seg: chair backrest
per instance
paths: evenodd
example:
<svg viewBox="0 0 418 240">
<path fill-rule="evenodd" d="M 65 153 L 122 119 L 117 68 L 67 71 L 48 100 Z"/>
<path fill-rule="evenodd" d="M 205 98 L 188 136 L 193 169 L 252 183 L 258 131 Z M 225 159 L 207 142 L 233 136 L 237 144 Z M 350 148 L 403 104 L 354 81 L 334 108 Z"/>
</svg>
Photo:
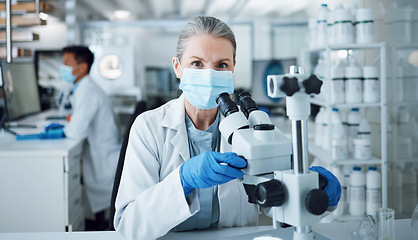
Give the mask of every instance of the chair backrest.
<svg viewBox="0 0 418 240">
<path fill-rule="evenodd" d="M 130 130 L 133 123 L 138 115 L 145 111 L 146 111 L 146 102 L 142 101 L 141 101 L 137 103 L 135 111 L 131 118 L 130 122 L 126 131 L 124 135 L 124 138 L 122 144 L 118 162 L 114 182 L 111 199 L 110 209 L 109 222 L 109 229 L 111 230 L 115 230 L 113 222 L 114 217 L 115 213 L 115 202 L 118 191 L 119 185 L 124 163 L 127 145 L 128 143 Z"/>
</svg>

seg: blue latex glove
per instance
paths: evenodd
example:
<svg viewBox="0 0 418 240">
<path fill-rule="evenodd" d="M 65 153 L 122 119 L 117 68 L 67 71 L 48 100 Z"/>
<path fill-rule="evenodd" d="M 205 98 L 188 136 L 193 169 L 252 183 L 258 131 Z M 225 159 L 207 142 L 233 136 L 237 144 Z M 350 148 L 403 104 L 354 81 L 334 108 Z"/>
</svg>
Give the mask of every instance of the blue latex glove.
<svg viewBox="0 0 418 240">
<path fill-rule="evenodd" d="M 46 131 L 44 132 L 47 132 L 52 129 L 60 129 L 64 128 L 64 125 L 57 123 L 52 123 L 48 125 L 47 125 L 44 130 Z"/>
<path fill-rule="evenodd" d="M 56 129 L 50 129 L 44 132 L 37 134 L 18 135 L 16 135 L 16 140 L 30 140 L 49 139 L 60 139 L 65 137 L 65 135 L 63 131 L 63 128 L 60 128 Z"/>
<path fill-rule="evenodd" d="M 322 167 L 318 166 L 314 166 L 309 169 L 312 171 L 314 171 L 321 175 L 327 179 L 327 183 L 324 190 L 327 193 L 329 202 L 328 203 L 328 207 L 336 207 L 340 199 L 341 195 L 341 186 L 337 178 L 329 171 Z"/>
<path fill-rule="evenodd" d="M 244 173 L 236 168 L 243 168 L 248 164 L 245 160 L 237 156 L 237 153 L 226 153 L 212 152 L 208 151 L 194 157 L 185 162 L 180 168 L 180 176 L 186 198 L 195 188 L 207 188 L 215 185 L 219 185 L 237 178 L 243 177 Z M 225 165 L 221 165 L 220 163 L 226 163 Z"/>
</svg>

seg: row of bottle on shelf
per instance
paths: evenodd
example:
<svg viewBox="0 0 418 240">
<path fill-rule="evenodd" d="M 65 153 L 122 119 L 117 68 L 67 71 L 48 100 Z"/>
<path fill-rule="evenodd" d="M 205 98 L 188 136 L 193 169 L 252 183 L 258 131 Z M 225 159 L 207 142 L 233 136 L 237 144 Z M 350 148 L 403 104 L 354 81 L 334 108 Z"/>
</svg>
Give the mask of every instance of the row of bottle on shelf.
<svg viewBox="0 0 418 240">
<path fill-rule="evenodd" d="M 319 112 L 316 116 L 315 121 L 315 127 L 314 144 L 318 147 L 331 151 L 332 160 L 345 160 L 351 158 L 361 160 L 371 159 L 372 155 L 372 143 L 379 146 L 381 140 L 376 137 L 371 138 L 372 133 L 370 123 L 361 114 L 358 108 L 353 108 L 349 109 L 343 108 L 339 109 L 335 108 L 331 109 L 329 108 L 321 107 Z M 394 123 L 388 122 L 388 138 L 389 142 L 388 147 L 389 157 L 392 157 L 392 149 L 396 148 L 396 158 L 405 159 L 412 158 L 418 155 L 418 148 L 414 147 L 418 145 L 418 123 L 415 117 L 408 111 L 406 107 L 400 107 L 396 112 L 396 118 Z M 379 115 L 379 111 L 370 111 L 370 115 Z M 331 120 L 328 119 L 330 113 Z M 373 122 L 373 126 L 377 125 Z M 396 134 L 394 131 L 396 128 Z"/>
<path fill-rule="evenodd" d="M 327 4 L 322 4 L 317 14 L 317 17 L 309 20 L 309 44 L 310 48 L 319 48 L 324 47 L 328 44 L 340 44 L 363 43 L 372 43 L 374 40 L 374 21 L 372 9 L 366 8 L 359 8 L 355 5 L 353 5 L 348 9 L 344 9 L 343 4 L 338 4 L 333 11 L 329 11 Z"/>
<path fill-rule="evenodd" d="M 340 103 L 374 103 L 379 102 L 380 98 L 379 75 L 379 69 L 375 66 L 368 66 L 360 67 L 354 58 L 352 57 L 346 59 L 341 59 L 338 64 L 335 63 L 330 66 L 330 84 L 326 83 L 322 85 L 320 94 L 314 98 L 333 104 Z M 314 74 L 318 76 L 321 80 L 325 80 L 327 75 L 327 67 L 325 63 L 324 57 L 320 56 L 317 64 L 314 69 Z M 330 95 L 330 99 L 326 98 Z"/>
<path fill-rule="evenodd" d="M 366 119 L 362 118 L 358 108 L 352 108 L 347 114 L 344 125 L 337 108 L 333 108 L 331 114 L 331 122 L 329 122 L 327 112 L 330 109 L 321 108 L 315 119 L 315 145 L 331 151 L 332 160 L 347 160 L 350 156 L 351 158 L 364 160 L 372 158 L 371 139 L 371 134 L 369 125 Z M 331 146 L 329 146 L 329 142 L 331 142 Z"/>
<path fill-rule="evenodd" d="M 375 215 L 377 209 L 382 208 L 382 177 L 378 167 L 374 166 L 365 167 L 358 166 L 347 165 L 343 166 L 335 166 L 331 168 L 332 173 L 337 177 L 341 185 L 342 191 L 340 200 L 337 207 L 332 214 L 335 219 L 342 216 L 352 216 Z M 418 201 L 418 175 L 412 164 L 400 164 L 392 169 L 388 169 L 387 183 L 388 207 L 394 208 L 397 218 L 402 217 L 410 217 Z"/>
<path fill-rule="evenodd" d="M 375 12 L 369 8 L 359 8 L 354 2 L 348 8 L 344 8 L 342 4 L 337 4 L 334 9 L 330 11 L 327 4 L 322 4 L 319 9 L 316 17 L 309 20 L 309 48 L 322 48 L 329 44 L 373 43 L 375 39 L 375 29 L 385 35 L 381 38 L 391 43 L 400 44 L 418 42 L 418 9 L 414 9 L 409 5 L 398 7 L 396 3 L 391 3 L 385 8 L 382 2 Z M 381 23 L 383 28 L 376 29 L 376 24 L 377 20 Z"/>
</svg>

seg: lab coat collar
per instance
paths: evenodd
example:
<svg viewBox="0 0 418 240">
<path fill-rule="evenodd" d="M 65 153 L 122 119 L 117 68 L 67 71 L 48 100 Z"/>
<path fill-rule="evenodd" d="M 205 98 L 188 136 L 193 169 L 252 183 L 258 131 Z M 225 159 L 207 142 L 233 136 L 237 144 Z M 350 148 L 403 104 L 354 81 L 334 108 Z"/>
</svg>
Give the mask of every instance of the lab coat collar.
<svg viewBox="0 0 418 240">
<path fill-rule="evenodd" d="M 71 90 L 72 93 L 74 93 L 80 84 L 83 85 L 84 84 L 88 81 L 89 78 L 90 80 L 90 76 L 88 74 L 82 78 L 74 84 Z M 81 84 L 82 83 L 83 81 L 83 84 Z"/>
<path fill-rule="evenodd" d="M 170 105 L 167 111 L 161 124 L 161 126 L 173 129 L 177 131 L 175 136 L 170 141 L 173 145 L 179 154 L 180 154 L 184 161 L 190 159 L 190 155 L 187 134 L 185 119 L 184 95 L 182 94 L 179 98 L 175 99 Z"/>
</svg>

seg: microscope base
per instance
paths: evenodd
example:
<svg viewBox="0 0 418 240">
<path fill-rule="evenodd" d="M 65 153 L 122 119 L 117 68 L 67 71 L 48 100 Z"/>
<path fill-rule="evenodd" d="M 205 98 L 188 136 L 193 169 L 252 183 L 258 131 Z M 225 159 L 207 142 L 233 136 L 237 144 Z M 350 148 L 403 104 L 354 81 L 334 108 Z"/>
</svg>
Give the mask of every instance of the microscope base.
<svg viewBox="0 0 418 240">
<path fill-rule="evenodd" d="M 264 239 L 261 237 L 266 237 L 266 239 L 272 240 L 276 238 L 278 239 L 276 240 L 292 240 L 296 239 L 325 240 L 329 240 L 329 238 L 327 238 L 320 234 L 315 232 L 313 232 L 313 238 L 311 234 L 310 236 L 311 238 L 295 238 L 294 234 L 296 234 L 293 227 L 288 227 L 290 228 L 286 228 L 274 229 L 266 231 L 247 234 L 242 235 L 238 236 L 224 238 L 220 238 L 220 240 L 252 240 L 257 239 L 258 236 L 260 239 Z"/>
</svg>

